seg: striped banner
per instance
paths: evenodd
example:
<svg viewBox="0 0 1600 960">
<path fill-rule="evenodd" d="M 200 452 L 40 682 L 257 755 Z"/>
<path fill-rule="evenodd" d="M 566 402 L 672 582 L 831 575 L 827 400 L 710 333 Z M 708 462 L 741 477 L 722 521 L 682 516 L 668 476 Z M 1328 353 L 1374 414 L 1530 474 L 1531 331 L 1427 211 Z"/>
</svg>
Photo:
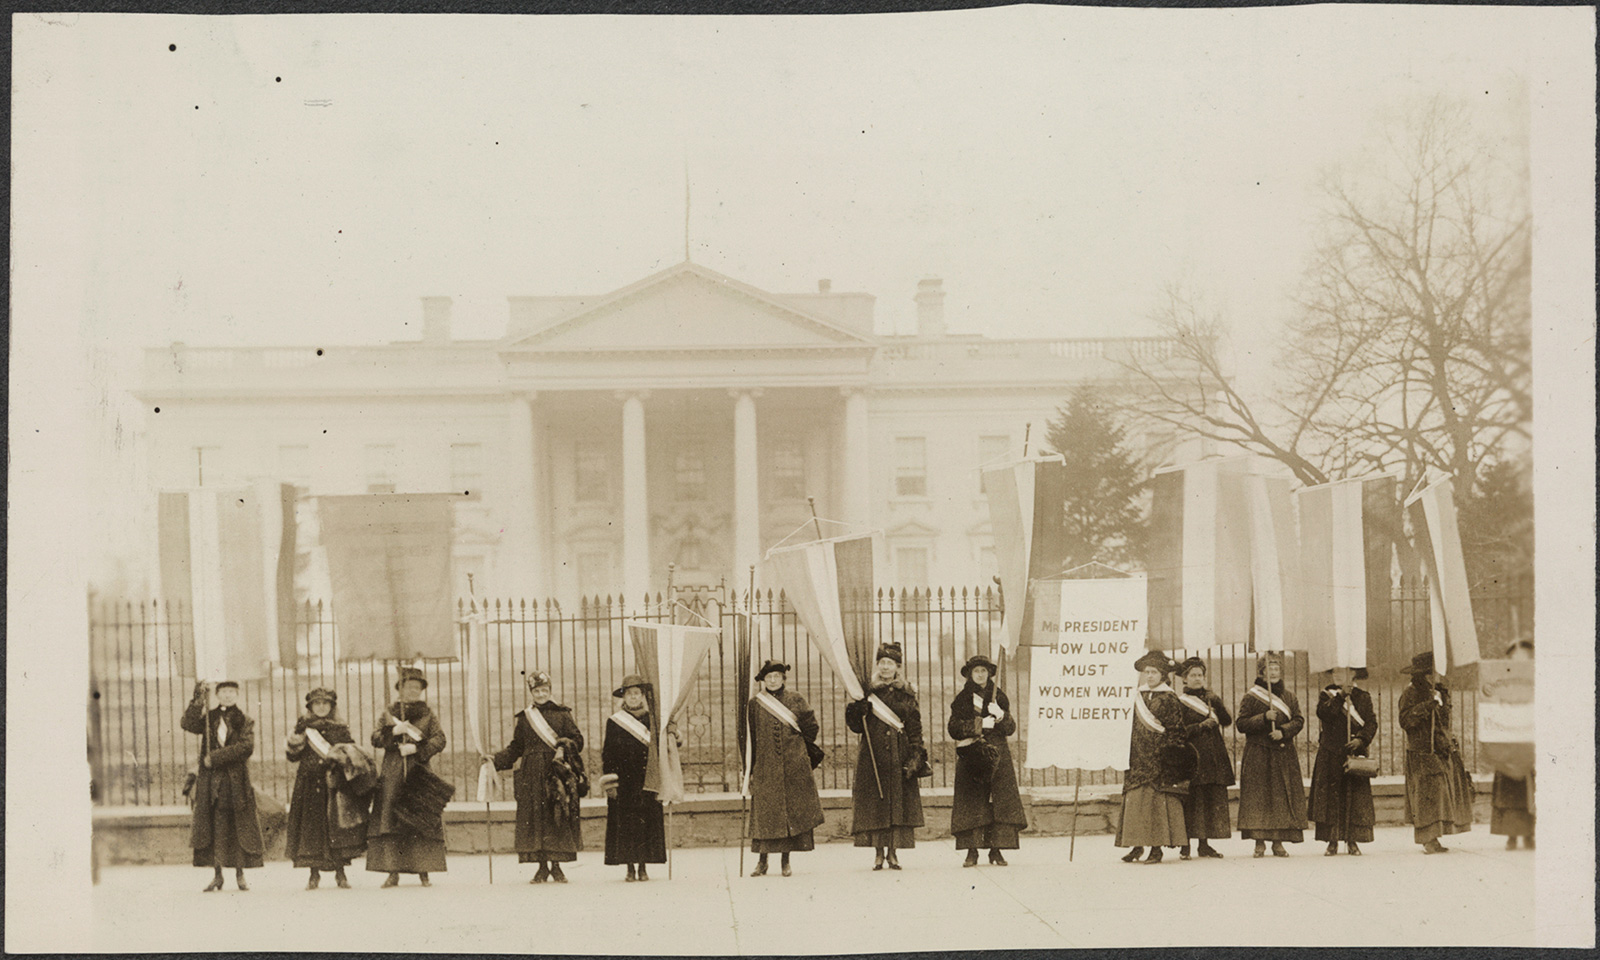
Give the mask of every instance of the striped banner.
<svg viewBox="0 0 1600 960">
<path fill-rule="evenodd" d="M 1225 644 L 1244 642 L 1249 636 L 1252 612 L 1252 522 L 1245 461 L 1210 460 L 1159 473 L 1152 478 L 1153 493 L 1149 529 L 1149 572 L 1148 593 L 1152 648 L 1198 650 Z"/>
<path fill-rule="evenodd" d="M 1002 647 L 1008 654 L 1030 644 L 1032 592 L 1029 585 L 1035 577 L 1056 577 L 1065 561 L 1063 516 L 1065 501 L 1065 463 L 1059 459 L 1033 458 L 983 471 L 998 570 L 1006 603 L 1001 618 Z"/>
<path fill-rule="evenodd" d="M 318 497 L 321 539 L 327 554 L 338 635 L 338 660 L 455 659 L 459 651 L 452 600 L 451 558 L 454 535 L 454 495 L 371 494 Z"/>
<path fill-rule="evenodd" d="M 664 730 L 676 717 L 688 700 L 694 675 L 710 648 L 721 636 L 714 628 L 626 620 L 639 671 L 650 684 L 652 736 L 644 787 L 664 803 L 680 802 L 684 797 L 681 761 L 675 739 L 664 735 Z"/>
<path fill-rule="evenodd" d="M 763 579 L 780 587 L 819 653 L 838 675 L 851 700 L 864 697 L 861 678 L 869 676 L 875 652 L 871 608 L 873 581 L 873 534 L 862 534 L 816 541 L 768 551 Z"/>
<path fill-rule="evenodd" d="M 1312 672 L 1339 667 L 1367 667 L 1369 648 L 1385 648 L 1390 642 L 1390 611 L 1394 536 L 1400 522 L 1394 477 L 1382 476 L 1347 480 L 1301 489 L 1297 494 L 1300 517 L 1301 571 L 1299 632 Z"/>
<path fill-rule="evenodd" d="M 1223 463 L 1223 484 L 1243 484 L 1249 514 L 1253 624 L 1256 649 L 1282 651 L 1302 648 L 1297 616 L 1300 575 L 1299 534 L 1295 524 L 1291 479 L 1244 471 L 1245 463 Z"/>
<path fill-rule="evenodd" d="M 1457 666 L 1478 662 L 1478 643 L 1450 478 L 1442 477 L 1408 497 L 1406 502 L 1416 546 L 1428 585 L 1436 670 L 1442 674 Z"/>
<path fill-rule="evenodd" d="M 180 675 L 215 681 L 257 679 L 267 676 L 272 662 L 295 663 L 296 653 L 294 627 L 295 495 L 293 485 L 263 482 L 244 487 L 161 492 L 158 499 L 159 564 L 162 596 L 185 604 L 191 612 L 192 629 L 174 645 Z"/>
</svg>

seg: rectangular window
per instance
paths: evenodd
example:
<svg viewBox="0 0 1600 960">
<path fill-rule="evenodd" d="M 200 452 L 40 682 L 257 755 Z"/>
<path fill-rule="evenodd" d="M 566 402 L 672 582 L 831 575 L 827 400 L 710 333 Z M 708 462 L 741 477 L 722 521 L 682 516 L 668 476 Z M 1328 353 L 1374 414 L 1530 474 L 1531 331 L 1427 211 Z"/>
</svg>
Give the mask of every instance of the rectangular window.
<svg viewBox="0 0 1600 960">
<path fill-rule="evenodd" d="M 484 479 L 482 458 L 482 445 L 475 443 L 450 444 L 450 492 L 476 500 L 482 499 L 482 488 Z"/>
<path fill-rule="evenodd" d="M 771 472 L 768 488 L 768 498 L 777 501 L 802 501 L 806 496 L 806 481 L 804 452 L 800 438 L 792 436 L 780 436 L 771 441 Z"/>
<path fill-rule="evenodd" d="M 708 490 L 706 464 L 704 445 L 697 441 L 689 441 L 681 444 L 675 453 L 674 471 L 676 498 L 679 502 L 702 501 L 708 499 Z"/>
<path fill-rule="evenodd" d="M 204 487 L 209 483 L 213 486 L 221 485 L 224 479 L 221 448 L 217 446 L 199 446 L 194 448 L 194 470 L 195 486 Z"/>
<path fill-rule="evenodd" d="M 309 488 L 309 445 L 280 445 L 278 449 L 278 482 L 293 484 L 301 490 Z"/>
<path fill-rule="evenodd" d="M 926 456 L 926 439 L 922 437 L 897 437 L 895 441 L 895 494 L 901 497 L 923 497 L 927 495 Z"/>
<path fill-rule="evenodd" d="M 987 494 L 983 471 L 1001 464 L 1006 460 L 1010 450 L 1010 436 L 992 435 L 979 436 L 978 461 L 980 465 L 979 476 L 979 494 Z"/>
<path fill-rule="evenodd" d="M 593 441 L 579 441 L 574 448 L 574 470 L 575 500 L 584 503 L 604 503 L 610 501 L 609 476 L 609 456 L 606 450 L 600 443 Z"/>
<path fill-rule="evenodd" d="M 925 547 L 901 547 L 896 549 L 895 556 L 897 578 L 900 586 L 907 588 L 927 588 L 929 584 L 929 550 Z"/>
<path fill-rule="evenodd" d="M 366 493 L 395 493 L 397 488 L 397 447 L 393 444 L 368 444 L 365 448 L 364 462 L 365 474 Z"/>
</svg>

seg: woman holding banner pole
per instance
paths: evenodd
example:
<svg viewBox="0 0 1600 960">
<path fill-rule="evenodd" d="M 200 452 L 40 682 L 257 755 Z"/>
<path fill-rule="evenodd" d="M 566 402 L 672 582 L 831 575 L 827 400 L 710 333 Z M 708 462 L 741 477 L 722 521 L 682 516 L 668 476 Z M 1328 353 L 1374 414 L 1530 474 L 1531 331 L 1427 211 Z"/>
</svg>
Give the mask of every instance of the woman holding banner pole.
<svg viewBox="0 0 1600 960">
<path fill-rule="evenodd" d="M 1269 650 L 1257 658 L 1257 679 L 1242 700 L 1238 711 L 1237 730 L 1247 736 L 1239 772 L 1240 794 L 1238 823 L 1242 837 L 1255 840 L 1254 858 L 1264 857 L 1268 841 L 1274 857 L 1288 857 L 1284 842 L 1302 843 L 1307 805 L 1301 768 L 1293 741 L 1306 724 L 1296 699 L 1283 682 L 1283 653 Z"/>
<path fill-rule="evenodd" d="M 628 675 L 612 694 L 622 700 L 622 707 L 607 720 L 602 751 L 602 768 L 607 804 L 605 863 L 609 865 L 626 864 L 626 882 L 649 881 L 646 864 L 667 862 L 663 806 L 655 794 L 645 790 L 647 767 L 650 754 L 651 720 L 646 693 L 650 685 L 640 675 Z"/>
<path fill-rule="evenodd" d="M 1435 670 L 1434 653 L 1430 650 L 1415 655 L 1410 666 L 1401 672 L 1411 674 L 1411 682 L 1402 693 L 1397 706 L 1399 722 L 1407 737 L 1405 772 L 1407 814 L 1414 827 L 1414 839 L 1427 855 L 1449 852 L 1439 841 L 1439 836 L 1471 831 L 1473 786 L 1461 760 L 1458 742 L 1450 732 L 1452 696 Z"/>
<path fill-rule="evenodd" d="M 814 828 L 825 822 L 812 770 L 822 761 L 823 751 L 816 743 L 820 727 L 804 697 L 785 688 L 789 665 L 768 659 L 754 676 L 760 689 L 746 707 L 751 757 L 750 791 L 751 803 L 749 821 L 752 852 L 758 853 L 758 863 L 750 875 L 755 878 L 767 874 L 769 853 L 780 853 L 782 876 L 791 876 L 790 853 L 814 849 Z"/>
<path fill-rule="evenodd" d="M 331 780 L 339 761 L 329 758 L 332 746 L 355 743 L 348 727 L 336 714 L 337 692 L 319 687 L 305 695 L 306 713 L 297 719 L 294 731 L 286 740 L 286 759 L 298 765 L 288 816 L 286 851 L 295 867 L 309 869 L 307 891 L 319 888 L 321 871 L 333 869 L 337 886 L 343 890 L 351 887 L 344 869 L 365 847 L 365 830 L 354 832 L 340 829 L 335 805 L 341 801 Z M 364 816 L 359 825 L 365 826 Z"/>
<path fill-rule="evenodd" d="M 1316 711 L 1320 724 L 1318 746 L 1311 783 L 1308 816 L 1316 825 L 1314 838 L 1327 844 L 1324 856 L 1336 855 L 1339 841 L 1344 841 L 1349 855 L 1361 855 L 1359 843 L 1372 842 L 1375 813 L 1370 780 L 1366 777 L 1347 775 L 1346 758 L 1365 755 L 1378 730 L 1377 717 L 1370 694 L 1354 683 L 1367 677 L 1366 669 L 1334 668 L 1330 682 L 1320 693 Z"/>
<path fill-rule="evenodd" d="M 378 716 L 370 743 L 384 751 L 378 787 L 369 823 L 366 871 L 388 873 L 382 888 L 397 887 L 401 873 L 417 873 L 422 886 L 431 886 L 430 873 L 446 871 L 446 855 L 442 819 L 442 803 L 436 804 L 441 814 L 428 816 L 425 822 L 418 822 L 404 813 L 409 792 L 424 788 L 429 760 L 446 749 L 447 741 L 442 726 L 423 698 L 428 682 L 420 669 L 401 667 L 396 687 L 400 699 Z"/>
<path fill-rule="evenodd" d="M 1188 840 L 1198 840 L 1198 856 L 1208 858 L 1222 858 L 1222 854 L 1209 844 L 1210 839 L 1225 839 L 1231 836 L 1228 788 L 1236 782 L 1231 759 L 1221 731 L 1232 725 L 1233 719 L 1220 697 L 1207 688 L 1208 670 L 1204 661 L 1197 657 L 1191 657 L 1180 664 L 1181 688 L 1176 697 L 1185 709 L 1189 741 L 1196 753 L 1196 770 L 1187 793 L 1182 799 Z M 1190 859 L 1190 847 L 1186 842 L 1180 849 L 1180 859 Z"/>
<path fill-rule="evenodd" d="M 513 781 L 517 812 L 514 843 L 521 863 L 538 863 L 538 868 L 530 883 L 567 882 L 560 863 L 574 861 L 581 846 L 579 815 L 581 756 L 584 741 L 569 707 L 553 702 L 551 678 L 546 672 L 534 671 L 524 674 L 531 704 L 516 715 L 511 743 L 490 758 L 496 770 L 507 770 L 518 764 Z"/>
<path fill-rule="evenodd" d="M 1000 866 L 1008 865 L 1000 850 L 1019 848 L 1018 834 L 1027 824 L 1006 739 L 1018 729 L 1007 698 L 994 679 L 998 666 L 983 654 L 973 655 L 960 670 L 966 682 L 951 704 L 947 730 L 956 743 L 958 758 L 956 767 L 951 822 L 956 848 L 968 851 L 963 867 L 976 867 L 979 847 L 989 848 L 988 863 Z"/>
<path fill-rule="evenodd" d="M 206 709 L 213 687 L 207 680 L 196 684 L 192 700 L 179 722 L 182 730 L 201 736 L 200 761 L 192 788 L 193 815 L 191 841 L 193 865 L 214 868 L 214 877 L 203 892 L 213 892 L 223 889 L 223 868 L 233 866 L 238 890 L 248 890 L 244 869 L 261 867 L 264 850 L 254 791 L 249 775 L 248 758 L 253 754 L 255 722 L 238 708 L 239 683 L 227 679 L 214 685 L 218 706 Z"/>
<path fill-rule="evenodd" d="M 896 851 L 915 846 L 915 829 L 924 824 L 918 777 L 928 774 L 920 713 L 914 689 L 901 677 L 903 655 L 900 643 L 883 643 L 879 648 L 865 698 L 846 705 L 845 719 L 848 729 L 863 736 L 852 788 L 854 846 L 875 848 L 874 870 L 901 870 Z"/>
<path fill-rule="evenodd" d="M 1121 859 L 1134 863 L 1145 846 L 1151 848 L 1144 864 L 1161 863 L 1163 846 L 1182 847 L 1188 839 L 1183 805 L 1175 787 L 1180 780 L 1192 779 L 1192 769 L 1176 769 L 1171 753 L 1182 750 L 1188 758 L 1194 755 L 1188 743 L 1185 711 L 1165 679 L 1175 667 L 1163 652 L 1150 650 L 1133 664 L 1141 673 L 1139 688 L 1135 691 L 1129 766 L 1123 781 L 1122 810 L 1114 846 L 1133 848 Z"/>
</svg>

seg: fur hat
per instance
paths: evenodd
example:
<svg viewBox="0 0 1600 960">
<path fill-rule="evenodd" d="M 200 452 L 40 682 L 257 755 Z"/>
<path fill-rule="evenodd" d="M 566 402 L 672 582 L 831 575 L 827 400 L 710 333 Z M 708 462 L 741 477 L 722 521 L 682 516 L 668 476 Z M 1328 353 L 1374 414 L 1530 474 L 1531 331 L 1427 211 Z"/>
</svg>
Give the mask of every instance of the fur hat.
<svg viewBox="0 0 1600 960">
<path fill-rule="evenodd" d="M 1162 650 L 1149 650 L 1135 661 L 1134 668 L 1140 671 L 1150 667 L 1158 669 L 1164 676 L 1171 673 L 1176 667 L 1172 660 Z"/>
<path fill-rule="evenodd" d="M 1281 666 L 1286 658 L 1282 651 L 1274 650 L 1266 650 L 1260 652 L 1257 657 L 1256 670 L 1258 678 L 1264 676 L 1265 672 L 1265 666 L 1269 659 L 1277 659 Z"/>
<path fill-rule="evenodd" d="M 999 671 L 996 663 L 983 654 L 973 654 L 959 671 L 964 678 L 970 679 L 971 670 L 979 665 L 984 667 L 990 672 L 990 679 L 994 679 L 994 675 Z"/>
<path fill-rule="evenodd" d="M 308 709 L 315 702 L 325 702 L 336 707 L 338 698 L 336 692 L 330 689 L 320 687 L 312 690 L 305 695 L 305 703 Z"/>
<path fill-rule="evenodd" d="M 399 671 L 399 677 L 394 687 L 397 691 L 406 682 L 412 680 L 419 681 L 423 689 L 427 689 L 428 685 L 428 681 L 421 670 L 413 667 L 401 667 Z"/>
<path fill-rule="evenodd" d="M 651 690 L 651 684 L 647 682 L 643 676 L 638 674 L 629 674 L 624 677 L 617 688 L 613 692 L 614 697 L 621 698 L 629 688 L 635 687 L 640 688 L 643 693 Z"/>
<path fill-rule="evenodd" d="M 903 664 L 903 654 L 901 644 L 892 642 L 880 644 L 876 652 L 874 660 L 880 660 L 886 658 L 891 659 L 898 664 Z"/>
<path fill-rule="evenodd" d="M 1209 670 L 1205 661 L 1197 656 L 1190 656 L 1177 666 L 1177 672 L 1181 675 L 1185 676 L 1192 670 L 1197 667 L 1208 674 Z"/>
<path fill-rule="evenodd" d="M 215 684 L 214 690 L 220 692 L 222 689 L 227 688 L 239 689 L 240 685 L 237 681 L 229 680 L 223 680 Z"/>
<path fill-rule="evenodd" d="M 526 685 L 531 689 L 543 686 L 548 687 L 552 686 L 552 682 L 550 674 L 544 671 L 535 670 L 522 672 Z"/>
<path fill-rule="evenodd" d="M 790 669 L 789 665 L 770 659 L 766 659 L 763 663 L 755 675 L 755 681 L 761 682 L 768 673 L 778 672 L 782 673 L 786 676 Z"/>
<path fill-rule="evenodd" d="M 1415 676 L 1435 673 L 1434 654 L 1430 649 L 1414 655 L 1409 666 L 1401 669 L 1401 673 Z"/>
</svg>

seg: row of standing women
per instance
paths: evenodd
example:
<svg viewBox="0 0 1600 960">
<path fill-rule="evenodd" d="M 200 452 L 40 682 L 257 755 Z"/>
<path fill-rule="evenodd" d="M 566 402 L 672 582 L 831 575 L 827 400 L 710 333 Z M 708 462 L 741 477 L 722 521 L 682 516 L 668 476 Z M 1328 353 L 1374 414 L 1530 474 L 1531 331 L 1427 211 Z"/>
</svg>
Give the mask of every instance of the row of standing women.
<svg viewBox="0 0 1600 960">
<path fill-rule="evenodd" d="M 1240 836 L 1255 841 L 1254 856 L 1288 856 L 1283 844 L 1302 842 L 1308 817 L 1331 857 L 1341 842 L 1352 856 L 1373 838 L 1374 812 L 1370 780 L 1355 773 L 1377 734 L 1377 717 L 1361 671 L 1336 670 L 1318 698 L 1319 739 L 1308 802 L 1293 741 L 1306 725 L 1297 700 L 1284 684 L 1282 655 L 1266 653 L 1234 719 L 1207 682 L 1207 665 L 1197 657 L 1175 665 L 1160 651 L 1142 655 L 1116 846 L 1130 848 L 1125 862 L 1161 863 L 1165 846 L 1189 860 L 1193 840 L 1201 857 L 1222 857 L 1209 841 L 1231 836 L 1228 790 L 1236 780 L 1222 731 L 1234 723 L 1246 739 L 1238 775 Z M 420 670 L 404 668 L 397 683 L 398 699 L 378 717 L 370 743 L 384 752 L 380 769 L 357 747 L 332 690 L 313 689 L 286 745 L 286 758 L 299 764 L 289 811 L 286 848 L 296 867 L 309 870 L 308 890 L 330 869 L 339 888 L 350 886 L 344 869 L 365 852 L 367 871 L 387 874 L 383 887 L 393 887 L 408 872 L 429 886 L 431 873 L 447 870 L 442 813 L 450 788 L 429 771 L 429 762 L 446 748 L 445 733 L 423 697 L 428 683 Z M 861 738 L 852 790 L 854 844 L 874 849 L 873 870 L 900 870 L 899 852 L 913 847 L 924 818 L 919 780 L 931 776 L 916 692 L 904 679 L 901 648 L 881 645 L 862 698 L 846 706 L 846 725 Z M 812 771 L 823 759 L 816 716 L 800 693 L 787 689 L 788 665 L 769 660 L 762 664 L 740 733 L 741 752 L 748 752 L 750 809 L 747 824 L 757 877 L 767 875 L 769 854 L 779 853 L 781 875 L 792 875 L 791 853 L 814 849 L 814 830 L 824 819 Z M 584 739 L 568 707 L 553 701 L 548 674 L 526 674 L 530 705 L 518 713 L 509 745 L 482 760 L 500 771 L 514 768 L 515 844 L 521 862 L 539 864 L 531 883 L 567 882 L 561 866 L 582 851 L 578 801 L 589 789 L 582 762 Z M 960 669 L 965 683 L 950 706 L 947 728 L 957 754 L 950 830 L 969 868 L 987 848 L 989 864 L 1003 866 L 1027 824 L 1007 743 L 1018 727 L 992 661 L 979 654 Z M 222 889 L 224 868 L 233 867 L 239 890 L 248 889 L 243 870 L 262 865 L 264 847 L 246 762 L 254 752 L 254 722 L 237 707 L 238 684 L 225 681 L 214 687 L 218 706 L 206 709 L 210 684 L 199 684 L 180 726 L 202 737 L 200 764 L 191 782 L 193 863 L 216 871 L 206 891 Z M 1439 837 L 1470 830 L 1472 790 L 1451 726 L 1451 697 L 1426 652 L 1414 658 L 1396 712 L 1406 736 L 1406 812 L 1425 854 L 1448 852 Z M 625 866 L 627 881 L 648 881 L 647 865 L 666 862 L 663 806 L 646 783 L 653 731 L 647 682 L 629 675 L 613 693 L 621 706 L 606 722 L 601 779 L 607 798 L 605 864 Z M 1533 844 L 1532 774 L 1525 781 L 1495 776 L 1492 832 Z M 1520 643 L 1510 656 L 1532 656 L 1531 644 Z"/>
</svg>

